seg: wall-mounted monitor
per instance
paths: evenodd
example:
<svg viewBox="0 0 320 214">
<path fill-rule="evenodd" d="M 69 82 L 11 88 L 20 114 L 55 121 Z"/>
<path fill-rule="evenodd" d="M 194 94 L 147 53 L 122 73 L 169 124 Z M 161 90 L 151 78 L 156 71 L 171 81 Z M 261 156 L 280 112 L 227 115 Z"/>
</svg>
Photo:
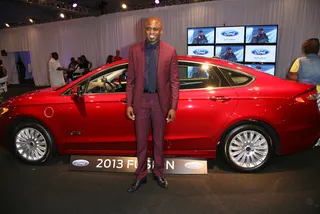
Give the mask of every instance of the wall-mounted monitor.
<svg viewBox="0 0 320 214">
<path fill-rule="evenodd" d="M 273 64 L 244 64 L 247 66 L 253 68 L 262 72 L 267 73 L 271 75 L 275 75 L 275 65 Z"/>
<path fill-rule="evenodd" d="M 257 45 L 248 45 L 246 46 L 245 57 L 245 62 L 251 62 L 270 63 L 275 63 L 276 57 L 276 45 L 265 45 L 261 46 Z"/>
<path fill-rule="evenodd" d="M 277 42 L 278 26 L 276 25 L 268 25 L 262 26 L 264 25 L 260 25 L 258 26 L 246 26 L 246 43 L 255 44 L 266 44 L 271 43 L 275 44 Z"/>
<path fill-rule="evenodd" d="M 220 57 L 221 59 L 226 60 L 232 62 L 243 62 L 244 60 L 244 46 L 240 45 L 218 45 L 220 46 L 216 46 L 215 55 L 216 56 Z"/>
<path fill-rule="evenodd" d="M 188 46 L 188 55 L 197 56 L 206 57 L 210 57 L 211 59 L 214 55 L 214 46 Z"/>
<path fill-rule="evenodd" d="M 206 45 L 204 44 L 212 45 L 215 43 L 214 38 L 214 34 L 215 28 L 211 27 L 213 28 L 188 28 L 188 45 Z"/>
<path fill-rule="evenodd" d="M 243 26 L 241 27 L 216 27 L 216 44 L 225 44 L 240 43 L 244 43 L 245 33 L 245 27 Z"/>
</svg>

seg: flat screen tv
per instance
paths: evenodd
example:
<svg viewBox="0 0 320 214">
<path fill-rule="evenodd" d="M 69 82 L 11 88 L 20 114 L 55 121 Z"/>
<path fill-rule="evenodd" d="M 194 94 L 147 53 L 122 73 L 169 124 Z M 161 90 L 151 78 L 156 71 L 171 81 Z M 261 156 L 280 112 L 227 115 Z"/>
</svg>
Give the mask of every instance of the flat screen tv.
<svg viewBox="0 0 320 214">
<path fill-rule="evenodd" d="M 246 26 L 246 43 L 251 44 L 273 44 L 277 43 L 278 27 L 277 25 L 268 25 L 262 26 L 264 25 L 260 25 L 258 26 Z"/>
<path fill-rule="evenodd" d="M 213 45 L 211 46 L 188 46 L 188 55 L 196 56 L 209 57 L 213 57 L 214 55 L 214 47 Z"/>
<path fill-rule="evenodd" d="M 215 51 L 215 56 L 217 56 L 224 60 L 226 60 L 232 62 L 243 62 L 244 58 L 244 46 L 240 45 L 217 45 Z"/>
<path fill-rule="evenodd" d="M 213 27 L 208 28 L 204 27 L 205 28 L 188 28 L 188 45 L 213 45 L 215 42 L 214 34 L 215 28 Z"/>
<path fill-rule="evenodd" d="M 241 27 L 216 27 L 216 44 L 230 44 L 239 43 L 243 44 L 244 43 L 245 33 L 245 27 L 243 26 L 239 26 Z"/>
<path fill-rule="evenodd" d="M 253 68 L 262 72 L 267 73 L 271 75 L 275 75 L 275 65 L 273 64 L 244 64 L 247 66 Z"/>
<path fill-rule="evenodd" d="M 248 45 L 246 46 L 245 57 L 245 62 L 251 62 L 270 63 L 275 63 L 276 59 L 276 45 L 262 45 L 264 46 L 256 45 Z"/>
</svg>

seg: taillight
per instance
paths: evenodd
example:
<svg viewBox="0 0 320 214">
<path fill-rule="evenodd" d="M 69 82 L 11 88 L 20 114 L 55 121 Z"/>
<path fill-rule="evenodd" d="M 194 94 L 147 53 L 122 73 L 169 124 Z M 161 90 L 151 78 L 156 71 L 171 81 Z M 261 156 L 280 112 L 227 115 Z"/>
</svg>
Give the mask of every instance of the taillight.
<svg viewBox="0 0 320 214">
<path fill-rule="evenodd" d="M 317 90 L 312 90 L 295 97 L 295 99 L 296 101 L 302 103 L 310 101 L 316 101 L 317 99 Z"/>
</svg>

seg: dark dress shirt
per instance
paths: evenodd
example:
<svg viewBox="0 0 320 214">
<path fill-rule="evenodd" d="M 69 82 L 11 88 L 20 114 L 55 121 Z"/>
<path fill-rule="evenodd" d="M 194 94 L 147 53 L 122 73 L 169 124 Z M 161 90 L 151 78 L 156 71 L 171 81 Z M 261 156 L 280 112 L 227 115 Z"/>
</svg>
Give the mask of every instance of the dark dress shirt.
<svg viewBox="0 0 320 214">
<path fill-rule="evenodd" d="M 145 44 L 145 78 L 144 91 L 155 93 L 157 92 L 157 76 L 158 60 L 160 44 L 159 40 L 157 43 L 153 44 L 150 43 L 146 41 Z"/>
</svg>

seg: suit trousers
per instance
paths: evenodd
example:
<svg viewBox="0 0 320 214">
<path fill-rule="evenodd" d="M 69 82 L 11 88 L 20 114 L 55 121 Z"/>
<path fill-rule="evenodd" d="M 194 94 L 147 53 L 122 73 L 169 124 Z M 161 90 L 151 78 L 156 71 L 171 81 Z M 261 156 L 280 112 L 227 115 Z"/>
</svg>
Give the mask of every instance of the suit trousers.
<svg viewBox="0 0 320 214">
<path fill-rule="evenodd" d="M 163 113 L 161 109 L 157 93 L 151 94 L 147 93 L 143 93 L 141 101 L 139 106 L 135 111 L 135 129 L 137 141 L 137 152 L 138 166 L 136 171 L 137 179 L 140 180 L 145 177 L 148 173 L 147 165 L 148 153 L 148 139 L 150 132 L 151 127 L 152 129 L 153 149 L 154 161 L 154 165 L 153 174 L 156 176 L 162 176 L 163 171 L 164 167 L 164 136 L 166 124 L 166 114 Z"/>
</svg>

